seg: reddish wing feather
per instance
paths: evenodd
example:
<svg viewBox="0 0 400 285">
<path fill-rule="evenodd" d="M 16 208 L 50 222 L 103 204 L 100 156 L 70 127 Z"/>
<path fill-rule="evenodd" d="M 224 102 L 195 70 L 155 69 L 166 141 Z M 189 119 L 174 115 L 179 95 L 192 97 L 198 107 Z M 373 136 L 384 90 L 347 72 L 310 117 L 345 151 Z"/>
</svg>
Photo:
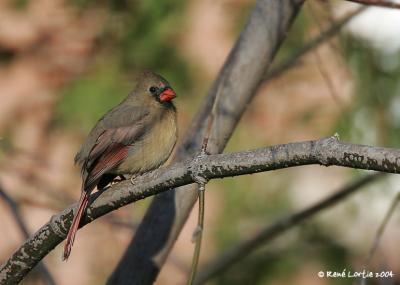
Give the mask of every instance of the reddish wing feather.
<svg viewBox="0 0 400 285">
<path fill-rule="evenodd" d="M 89 195 L 96 186 L 102 175 L 113 170 L 120 163 L 127 157 L 129 150 L 129 145 L 115 141 L 126 141 L 130 139 L 134 140 L 133 136 L 138 134 L 137 129 L 131 128 L 130 130 L 126 128 L 118 128 L 111 130 L 107 130 L 100 135 L 96 144 L 91 151 L 89 156 L 83 165 L 82 172 L 84 173 L 83 192 L 79 203 L 78 208 L 68 233 L 66 243 L 64 249 L 63 260 L 67 260 L 70 254 L 79 225 L 87 207 Z"/>
<path fill-rule="evenodd" d="M 117 143 L 112 143 L 105 151 L 103 155 L 97 160 L 95 165 L 90 171 L 87 178 L 84 183 L 86 192 L 86 189 L 94 188 L 101 177 L 104 174 L 111 171 L 115 168 L 127 157 L 129 150 L 129 146 L 123 144 Z"/>
<path fill-rule="evenodd" d="M 99 175 L 99 173 L 103 174 L 105 169 L 109 169 L 114 167 L 126 157 L 128 153 L 129 148 L 130 147 L 125 145 L 117 143 L 113 143 L 107 150 L 103 156 L 102 155 L 91 172 L 91 175 L 95 176 Z"/>
<path fill-rule="evenodd" d="M 108 129 L 101 133 L 97 139 L 96 143 L 91 150 L 87 158 L 86 159 L 88 168 L 86 170 L 93 168 L 92 163 L 96 163 L 97 164 L 96 160 L 101 156 L 103 156 L 106 152 L 110 150 L 110 146 L 114 144 L 119 144 L 127 146 L 133 144 L 145 131 L 145 127 L 142 121 L 138 121 L 134 126 L 127 126 L 110 129 Z"/>
<path fill-rule="evenodd" d="M 95 187 L 102 175 L 113 170 L 128 154 L 129 146 L 142 135 L 145 129 L 141 121 L 139 121 L 136 125 L 127 127 L 128 126 L 105 130 L 103 133 L 101 133 L 83 165 L 82 171 L 84 175 L 84 190 L 89 191 Z"/>
<path fill-rule="evenodd" d="M 77 212 L 76 213 L 68 233 L 66 243 L 64 249 L 63 260 L 67 260 L 70 254 L 77 230 L 88 203 L 88 199 L 91 192 L 94 188 L 103 174 L 111 170 L 119 164 L 127 155 L 129 150 L 129 146 L 117 143 L 112 143 L 106 150 L 103 155 L 99 158 L 94 167 L 89 173 L 84 183 L 84 190 L 80 199 Z"/>
</svg>

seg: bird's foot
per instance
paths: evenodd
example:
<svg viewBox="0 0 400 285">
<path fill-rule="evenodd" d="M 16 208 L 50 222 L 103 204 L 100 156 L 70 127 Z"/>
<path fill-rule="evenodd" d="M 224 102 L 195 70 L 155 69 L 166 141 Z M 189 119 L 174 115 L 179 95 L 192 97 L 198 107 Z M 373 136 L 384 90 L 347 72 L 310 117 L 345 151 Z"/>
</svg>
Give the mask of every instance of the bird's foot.
<svg viewBox="0 0 400 285">
<path fill-rule="evenodd" d="M 127 179 L 126 178 L 124 175 L 119 175 L 114 179 L 112 180 L 110 184 L 111 184 L 112 187 L 114 184 L 117 184 Z"/>
<path fill-rule="evenodd" d="M 209 152 L 209 150 L 208 152 L 206 148 L 202 148 L 198 156 L 207 156 L 212 154 Z"/>
<path fill-rule="evenodd" d="M 130 178 L 131 183 L 134 185 L 135 184 L 134 181 L 139 175 L 137 173 L 136 175 L 132 175 Z"/>
</svg>

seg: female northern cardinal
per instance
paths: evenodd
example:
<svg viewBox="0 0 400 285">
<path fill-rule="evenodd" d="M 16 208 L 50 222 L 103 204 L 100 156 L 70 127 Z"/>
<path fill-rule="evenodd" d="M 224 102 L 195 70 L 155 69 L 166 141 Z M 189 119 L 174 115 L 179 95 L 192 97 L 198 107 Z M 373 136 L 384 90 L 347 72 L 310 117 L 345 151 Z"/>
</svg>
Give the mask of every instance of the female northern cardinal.
<svg viewBox="0 0 400 285">
<path fill-rule="evenodd" d="M 78 207 L 68 233 L 63 256 L 63 260 L 68 260 L 77 230 L 88 203 L 89 196 L 95 187 L 102 189 L 116 177 L 125 174 L 137 175 L 155 169 L 164 163 L 170 155 L 177 140 L 177 130 L 176 109 L 171 101 L 177 95 L 164 78 L 150 71 L 145 71 L 139 76 L 136 87 L 121 103 L 112 109 L 102 117 L 91 131 L 81 149 L 75 157 L 75 163 L 81 165 L 82 179 L 82 192 Z"/>
</svg>

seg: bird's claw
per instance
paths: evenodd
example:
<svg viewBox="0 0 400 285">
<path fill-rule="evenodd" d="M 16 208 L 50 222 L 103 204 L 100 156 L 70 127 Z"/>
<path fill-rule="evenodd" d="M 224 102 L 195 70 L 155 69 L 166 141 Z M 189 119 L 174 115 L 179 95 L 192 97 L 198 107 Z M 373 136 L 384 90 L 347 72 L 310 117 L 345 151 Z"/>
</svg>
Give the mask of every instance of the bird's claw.
<svg viewBox="0 0 400 285">
<path fill-rule="evenodd" d="M 119 176 L 112 180 L 110 184 L 110 186 L 112 186 L 121 182 L 122 181 L 126 180 L 126 179 L 123 175 L 119 175 Z"/>
<path fill-rule="evenodd" d="M 134 185 L 135 184 L 134 181 L 138 175 L 132 175 L 130 178 L 131 183 Z"/>
<path fill-rule="evenodd" d="M 212 154 L 208 151 L 207 150 L 206 148 L 202 148 L 198 156 L 202 157 L 203 156 L 207 156 Z"/>
</svg>

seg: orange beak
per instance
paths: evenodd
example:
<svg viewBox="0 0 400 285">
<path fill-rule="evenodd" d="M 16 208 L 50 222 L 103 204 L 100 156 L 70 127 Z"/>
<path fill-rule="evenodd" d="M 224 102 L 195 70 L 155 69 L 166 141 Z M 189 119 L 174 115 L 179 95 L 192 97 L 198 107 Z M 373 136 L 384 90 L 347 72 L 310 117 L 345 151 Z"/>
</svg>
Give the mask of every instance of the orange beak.
<svg viewBox="0 0 400 285">
<path fill-rule="evenodd" d="M 166 87 L 161 93 L 159 97 L 161 102 L 166 102 L 170 101 L 176 97 L 176 95 L 175 91 L 171 88 L 170 87 Z"/>
</svg>

